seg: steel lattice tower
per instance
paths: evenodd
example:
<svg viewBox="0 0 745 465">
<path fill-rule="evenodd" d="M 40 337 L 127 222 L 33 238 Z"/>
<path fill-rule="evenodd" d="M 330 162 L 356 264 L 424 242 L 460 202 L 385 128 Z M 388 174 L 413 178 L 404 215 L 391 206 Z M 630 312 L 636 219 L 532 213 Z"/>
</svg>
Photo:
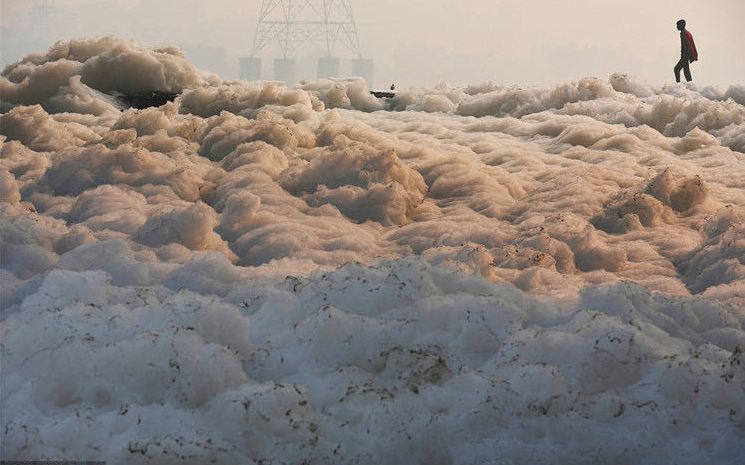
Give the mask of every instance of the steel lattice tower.
<svg viewBox="0 0 745 465">
<path fill-rule="evenodd" d="M 241 76 L 251 79 L 259 79 L 261 67 L 261 54 L 274 47 L 282 58 L 275 60 L 275 77 L 281 80 L 294 81 L 295 55 L 301 47 L 308 44 L 321 54 L 318 64 L 318 76 L 323 77 L 339 75 L 339 60 L 336 56 L 337 48 L 343 48 L 354 59 L 353 66 L 356 70 L 368 71 L 372 76 L 372 61 L 363 59 L 352 8 L 351 0 L 263 0 L 261 4 L 251 56 L 241 60 Z"/>
<path fill-rule="evenodd" d="M 279 46 L 283 58 L 292 58 L 297 50 L 306 43 L 312 44 L 327 57 L 333 57 L 337 42 L 345 46 L 355 58 L 362 58 L 357 31 L 350 0 L 263 0 L 259 15 L 252 56 L 256 57 L 268 46 L 274 42 Z"/>
</svg>

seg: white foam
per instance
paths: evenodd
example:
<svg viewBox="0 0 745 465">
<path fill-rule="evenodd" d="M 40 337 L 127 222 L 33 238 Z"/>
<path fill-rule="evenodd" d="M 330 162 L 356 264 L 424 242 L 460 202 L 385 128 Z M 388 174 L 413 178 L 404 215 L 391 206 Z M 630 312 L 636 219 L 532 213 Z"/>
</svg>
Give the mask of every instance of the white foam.
<svg viewBox="0 0 745 465">
<path fill-rule="evenodd" d="M 463 88 L 407 89 L 388 101 L 371 97 L 363 81 L 336 79 L 305 83 L 291 90 L 270 82 L 227 82 L 197 70 L 174 48 L 150 50 L 112 38 L 65 41 L 6 68 L 0 78 L 0 216 L 3 450 L 6 459 L 104 459 L 111 463 L 303 463 L 495 463 L 626 463 L 737 464 L 745 443 L 744 365 L 745 326 L 745 111 L 740 84 L 726 90 L 685 85 L 655 86 L 621 74 L 540 88 L 517 88 L 485 83 Z M 154 109 L 119 111 L 108 93 L 181 92 L 176 101 Z"/>
</svg>

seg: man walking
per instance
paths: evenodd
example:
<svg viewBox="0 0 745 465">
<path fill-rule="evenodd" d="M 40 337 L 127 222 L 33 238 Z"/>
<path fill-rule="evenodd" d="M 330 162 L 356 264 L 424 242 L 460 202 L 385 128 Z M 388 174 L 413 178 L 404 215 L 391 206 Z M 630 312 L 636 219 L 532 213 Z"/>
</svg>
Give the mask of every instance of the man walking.
<svg viewBox="0 0 745 465">
<path fill-rule="evenodd" d="M 674 68 L 676 82 L 680 83 L 680 71 L 683 70 L 685 77 L 688 82 L 692 81 L 691 73 L 689 64 L 698 60 L 698 53 L 691 33 L 685 29 L 686 23 L 685 19 L 677 20 L 677 28 L 680 32 L 681 50 L 681 58 Z"/>
</svg>

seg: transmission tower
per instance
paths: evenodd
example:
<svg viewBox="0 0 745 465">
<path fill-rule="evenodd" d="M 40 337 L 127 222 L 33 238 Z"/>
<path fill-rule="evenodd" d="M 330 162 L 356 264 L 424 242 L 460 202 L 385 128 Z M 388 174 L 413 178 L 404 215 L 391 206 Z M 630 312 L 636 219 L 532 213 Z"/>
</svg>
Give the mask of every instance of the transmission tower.
<svg viewBox="0 0 745 465">
<path fill-rule="evenodd" d="M 241 60 L 241 77 L 252 79 L 260 79 L 261 69 L 261 54 L 274 47 L 281 57 L 274 61 L 276 79 L 290 82 L 294 81 L 295 67 L 295 54 L 305 45 L 310 45 L 321 57 L 318 63 L 318 77 L 339 76 L 340 62 L 336 55 L 336 48 L 343 47 L 353 59 L 353 68 L 358 71 L 368 71 L 372 75 L 372 62 L 362 58 L 361 50 L 351 3 L 351 0 L 263 0 L 259 12 L 257 26 L 251 56 Z"/>
<path fill-rule="evenodd" d="M 253 48 L 252 56 L 258 56 L 271 42 L 276 42 L 284 58 L 291 58 L 300 47 L 306 43 L 312 44 L 327 57 L 332 57 L 338 40 L 356 57 L 361 58 L 359 42 L 350 0 L 264 0 L 261 6 Z"/>
</svg>

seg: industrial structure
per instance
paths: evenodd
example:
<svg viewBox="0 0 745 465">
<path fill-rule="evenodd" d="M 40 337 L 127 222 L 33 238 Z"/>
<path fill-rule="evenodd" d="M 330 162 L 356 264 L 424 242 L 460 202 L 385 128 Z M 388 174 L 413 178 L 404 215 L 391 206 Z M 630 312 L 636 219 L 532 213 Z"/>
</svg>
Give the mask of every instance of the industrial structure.
<svg viewBox="0 0 745 465">
<path fill-rule="evenodd" d="M 256 80 L 262 79 L 262 54 L 274 49 L 274 79 L 293 84 L 297 79 L 296 54 L 307 46 L 312 47 L 319 56 L 317 64 L 317 78 L 336 77 L 341 76 L 341 60 L 337 53 L 337 48 L 343 48 L 352 59 L 352 74 L 363 77 L 371 87 L 373 74 L 373 60 L 363 58 L 361 51 L 351 4 L 351 0 L 263 0 L 260 8 L 253 47 L 251 55 L 240 59 L 240 75 L 241 79 Z"/>
</svg>

